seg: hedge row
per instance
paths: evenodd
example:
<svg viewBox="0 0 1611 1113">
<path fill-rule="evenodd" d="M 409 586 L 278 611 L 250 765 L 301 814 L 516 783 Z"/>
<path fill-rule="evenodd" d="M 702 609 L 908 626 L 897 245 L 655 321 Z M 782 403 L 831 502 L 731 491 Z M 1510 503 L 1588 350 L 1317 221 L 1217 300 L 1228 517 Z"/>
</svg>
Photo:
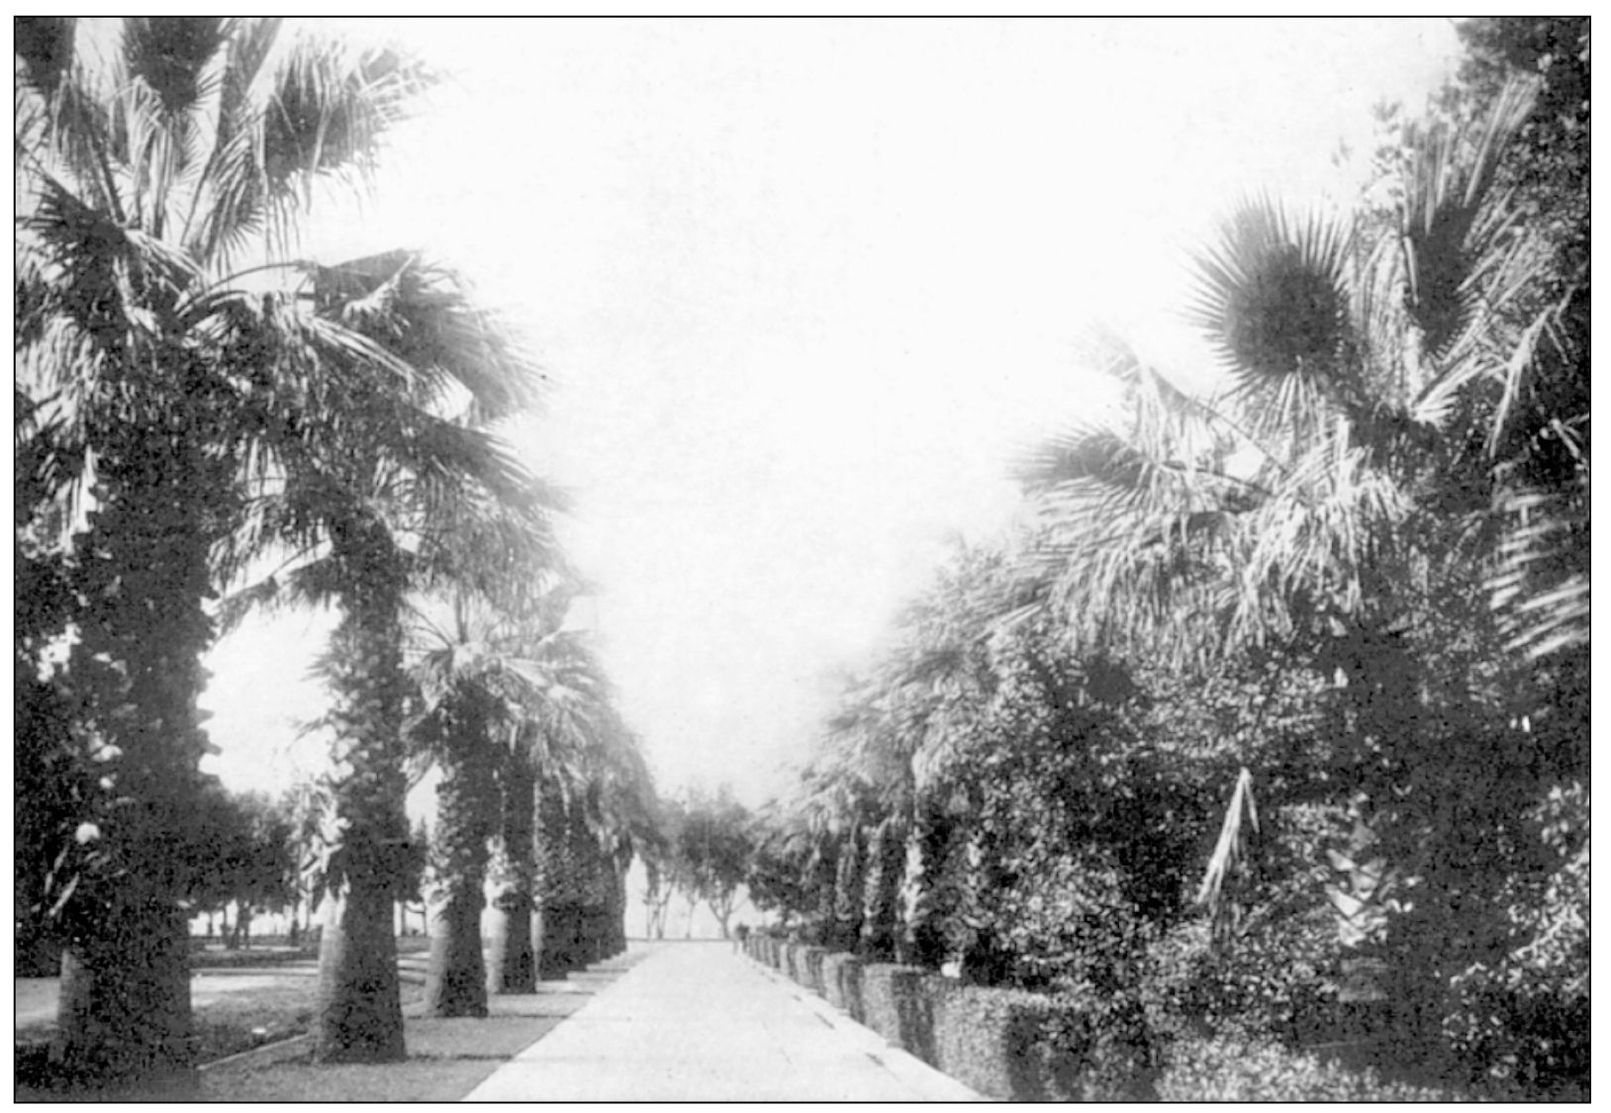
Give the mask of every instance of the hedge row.
<svg viewBox="0 0 1611 1113">
<path fill-rule="evenodd" d="M 1109 1100 L 1151 1096 L 1148 1080 L 1138 1077 L 1117 1081 L 1098 1079 L 1081 1055 L 1055 1044 L 1052 1033 L 1079 1028 L 1078 1017 L 1060 1015 L 1072 1006 L 1049 997 L 1024 991 L 970 986 L 916 967 L 866 962 L 854 956 L 762 935 L 751 935 L 744 946 L 751 959 L 775 969 L 818 994 L 895 1045 L 989 1097 L 1007 1100 Z"/>
</svg>

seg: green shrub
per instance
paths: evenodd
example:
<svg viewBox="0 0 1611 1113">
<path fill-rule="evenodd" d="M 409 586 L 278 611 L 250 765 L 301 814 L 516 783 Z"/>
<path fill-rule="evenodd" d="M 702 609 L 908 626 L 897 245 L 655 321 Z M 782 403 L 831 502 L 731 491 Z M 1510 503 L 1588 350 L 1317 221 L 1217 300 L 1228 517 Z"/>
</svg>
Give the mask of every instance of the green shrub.
<svg viewBox="0 0 1611 1113">
<path fill-rule="evenodd" d="M 1150 950 L 1154 966 L 1144 990 L 1148 1003 L 1169 1016 L 1212 1027 L 1231 1020 L 1289 1042 L 1314 1039 L 1327 1032 L 1338 1012 L 1336 980 L 1342 956 L 1334 922 L 1326 908 L 1316 907 L 1295 916 L 1265 919 L 1255 914 L 1232 947 L 1217 955 L 1210 947 L 1207 923 L 1200 921 L 1184 924 L 1172 930 Z"/>
<path fill-rule="evenodd" d="M 1150 946 L 1143 993 L 1158 1027 L 1216 1028 L 1228 1022 L 1296 1044 L 1328 1037 L 1339 1013 L 1337 979 L 1343 956 L 1334 914 L 1324 895 L 1325 871 L 1322 845 L 1340 816 L 1338 809 L 1307 805 L 1274 809 L 1270 824 L 1277 834 L 1266 846 L 1263 883 L 1252 894 L 1231 944 L 1217 954 L 1210 946 L 1208 924 L 1201 918 L 1176 925 Z"/>
<path fill-rule="evenodd" d="M 930 1001 L 933 1032 L 933 1065 L 984 1095 L 1001 1100 L 1044 1100 L 1052 1095 L 1052 1087 L 1048 1085 L 1047 1049 L 1041 1042 L 1040 1024 L 1050 1003 L 1046 997 L 1024 991 L 965 986 L 945 977 L 925 976 L 921 988 Z"/>
<path fill-rule="evenodd" d="M 929 1062 L 933 1063 L 933 1036 L 930 1000 L 922 991 L 920 981 L 928 973 L 921 968 L 879 963 L 862 967 L 862 990 L 865 1018 L 862 1022 L 882 1035 L 891 1043 Z"/>
<path fill-rule="evenodd" d="M 1327 1063 L 1314 1053 L 1290 1051 L 1273 1038 L 1229 1028 L 1213 1036 L 1182 1039 L 1174 1044 L 1156 1084 L 1156 1098 L 1168 1102 L 1393 1102 L 1462 1100 L 1469 1095 L 1443 1088 L 1382 1081 L 1373 1069 L 1352 1070 L 1337 1063 Z"/>
<path fill-rule="evenodd" d="M 1152 1096 L 1151 1083 L 1157 1057 L 1142 1009 L 1134 997 L 1107 998 L 1093 992 L 1067 991 L 1052 995 L 1020 990 L 972 986 L 931 974 L 917 978 L 917 989 L 927 1004 L 926 1017 L 931 1035 L 926 1045 L 919 1041 L 920 1057 L 983 1094 L 1002 1100 L 1069 1100 L 1100 1101 L 1148 1099 Z"/>
<path fill-rule="evenodd" d="M 826 996 L 826 992 L 823 971 L 823 961 L 830 952 L 824 946 L 808 945 L 802 948 L 797 963 L 799 974 L 796 979 L 803 986 L 822 996 Z"/>
<path fill-rule="evenodd" d="M 1154 1079 L 1162 1058 L 1163 1040 L 1149 1019 L 1140 991 L 1134 987 L 1107 993 L 1088 984 L 1068 985 L 1049 997 L 1043 1010 L 1039 1038 L 1047 1064 L 1050 1095 L 1059 1100 L 1100 1101 L 1152 1099 Z"/>
<path fill-rule="evenodd" d="M 837 952 L 828 955 L 823 959 L 822 968 L 825 996 L 830 1003 L 843 1010 L 859 1023 L 863 1020 L 864 1012 L 861 990 L 861 972 L 863 964 L 859 958 L 846 953 Z"/>
<path fill-rule="evenodd" d="M 1578 784 L 1555 788 L 1531 816 L 1544 854 L 1534 877 L 1511 877 L 1501 895 L 1508 932 L 1505 950 L 1495 963 L 1476 963 L 1453 978 L 1454 1004 L 1443 1025 L 1446 1037 L 1477 1073 L 1492 1079 L 1514 1081 L 1536 1097 L 1586 1097 L 1590 1075 L 1590 822 L 1588 789 Z"/>
</svg>

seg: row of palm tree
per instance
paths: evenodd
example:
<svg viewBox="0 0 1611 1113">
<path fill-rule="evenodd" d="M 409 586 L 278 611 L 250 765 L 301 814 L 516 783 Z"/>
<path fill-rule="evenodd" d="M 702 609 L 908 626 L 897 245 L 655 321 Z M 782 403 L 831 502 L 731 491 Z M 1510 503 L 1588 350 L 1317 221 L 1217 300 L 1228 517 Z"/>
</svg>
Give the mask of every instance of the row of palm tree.
<svg viewBox="0 0 1611 1113">
<path fill-rule="evenodd" d="M 1391 898 L 1430 875 L 1457 878 L 1461 848 L 1483 856 L 1516 839 L 1531 793 L 1584 772 L 1589 624 L 1587 271 L 1565 270 L 1552 230 L 1522 207 L 1506 155 L 1532 108 L 1532 84 L 1517 80 L 1468 116 L 1408 132 L 1398 211 L 1298 217 L 1268 197 L 1244 201 L 1196 261 L 1197 289 L 1190 313 L 1217 353 L 1228 388 L 1206 397 L 1183 389 L 1112 334 L 1093 333 L 1087 362 L 1117 380 L 1122 404 L 1029 453 L 1018 471 L 1032 514 L 1022 535 L 1003 551 L 968 553 L 908 617 L 903 639 L 853 688 L 793 799 L 775 806 L 769 853 L 795 870 L 803 894 L 818 894 L 818 929 L 854 923 L 859 881 L 862 941 L 882 957 L 895 939 L 910 959 L 934 964 L 946 951 L 928 926 L 942 893 L 933 861 L 951 787 L 936 777 L 961 750 L 982 744 L 977 720 L 992 698 L 1004 647 L 1025 630 L 1051 631 L 1071 644 L 1087 675 L 1066 678 L 1071 701 L 1129 681 L 1106 658 L 1191 677 L 1261 655 L 1299 660 L 1337 684 L 1351 766 L 1354 841 L 1331 856 L 1340 937 L 1365 952 L 1382 941 L 1390 910 L 1415 905 L 1432 931 L 1484 897 L 1472 880 L 1397 905 Z M 1199 893 L 1221 943 L 1235 939 L 1241 893 L 1259 823 L 1262 769 L 1237 774 Z M 1478 955 L 1453 946 L 1432 978 L 1447 980 Z M 900 874 L 903 899 L 890 900 L 889 873 Z"/>
<path fill-rule="evenodd" d="M 559 974 L 557 922 L 567 904 L 553 898 L 560 875 L 608 873 L 608 890 L 593 905 L 608 904 L 635 849 L 653 836 L 652 785 L 635 740 L 615 713 L 601 669 L 582 632 L 563 626 L 576 586 L 573 579 L 543 580 L 535 574 L 521 583 L 543 587 L 495 610 L 460 588 L 447 600 L 442 623 L 422 614 L 414 673 L 420 681 L 421 711 L 409 733 L 422 756 L 438 766 L 437 827 L 431 871 L 434 913 L 425 1009 L 430 1016 L 486 1015 L 488 994 L 534 993 L 546 943 L 551 974 Z M 494 881 L 492 962 L 484 964 L 481 950 L 484 891 L 490 874 Z M 568 851 L 574 860 L 566 870 L 558 860 Z"/>
<path fill-rule="evenodd" d="M 535 781 L 564 768 L 568 792 L 602 775 L 614 796 L 588 814 L 603 829 L 648 787 L 625 730 L 611 718 L 596 664 L 562 623 L 565 575 L 549 522 L 563 501 L 519 463 L 498 426 L 537 401 L 540 377 L 505 325 L 480 307 L 453 271 L 403 250 L 327 267 L 292 254 L 307 207 L 330 185 L 364 186 L 381 138 L 435 79 L 416 61 L 389 50 L 356 48 L 267 18 L 18 19 L 17 24 L 17 456 L 36 499 L 19 513 L 19 534 L 70 577 L 78 601 L 53 634 L 70 646 L 62 676 L 74 703 L 71 740 L 100 778 L 49 894 L 67 938 L 57 1059 L 76 1078 L 185 1074 L 191 1066 L 185 861 L 171 849 L 185 843 L 208 745 L 196 704 L 207 679 L 200 661 L 219 631 L 218 599 L 228 593 L 227 620 L 259 602 L 326 604 L 340 615 L 320 667 L 331 701 L 322 723 L 335 739 L 316 888 L 326 905 L 315 1051 L 324 1060 L 394 1059 L 404 1054 L 392 913 L 417 857 L 404 809 L 411 762 L 425 748 L 443 770 L 437 843 L 440 938 L 431 1001 L 442 1012 L 485 1010 L 478 923 L 489 836 L 502 833 L 503 910 L 517 935 L 532 905 Z M 418 635 L 425 599 L 452 612 L 431 648 Z M 523 943 L 514 944 L 512 985 L 523 986 Z M 503 831 L 491 822 L 495 787 L 503 788 Z"/>
<path fill-rule="evenodd" d="M 1468 638 L 1492 628 L 1498 669 L 1579 672 L 1586 667 L 1589 635 L 1588 512 L 1587 273 L 1563 275 L 1548 225 L 1528 218 L 1504 160 L 1533 106 L 1534 82 L 1513 79 L 1479 114 L 1408 131 L 1398 212 L 1296 217 L 1268 197 L 1244 202 L 1196 262 L 1197 294 L 1190 313 L 1212 343 L 1231 388 L 1220 398 L 1190 396 L 1110 337 L 1102 360 L 1127 391 L 1118 419 L 1074 428 L 1027 459 L 1021 473 L 1044 530 L 1036 550 L 1053 582 L 1047 598 L 1087 645 L 1117 646 L 1184 666 L 1277 645 L 1307 653 L 1340 677 L 1359 742 L 1384 754 L 1357 797 L 1359 843 L 1341 859 L 1355 883 L 1368 849 L 1397 831 L 1398 868 L 1413 872 L 1418 833 L 1446 790 L 1479 794 L 1490 781 L 1472 767 L 1496 759 L 1468 754 L 1434 778 L 1424 729 L 1436 681 L 1408 647 L 1407 635 L 1464 614 Z M 1563 769 L 1575 762 L 1577 723 L 1550 738 L 1521 739 L 1552 702 L 1540 688 L 1508 711 L 1518 746 Z M 1233 865 L 1252 810 L 1240 779 L 1205 892 Z M 1472 601 L 1487 598 L 1488 613 L 1470 613 Z"/>
</svg>

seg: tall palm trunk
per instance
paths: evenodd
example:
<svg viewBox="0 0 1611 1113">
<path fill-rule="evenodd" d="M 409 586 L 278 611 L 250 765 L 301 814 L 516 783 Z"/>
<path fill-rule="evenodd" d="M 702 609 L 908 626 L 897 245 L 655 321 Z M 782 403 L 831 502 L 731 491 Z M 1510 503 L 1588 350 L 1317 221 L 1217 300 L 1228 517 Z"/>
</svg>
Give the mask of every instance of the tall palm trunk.
<svg viewBox="0 0 1611 1113">
<path fill-rule="evenodd" d="M 582 886 L 581 865 L 576 856 L 577 845 L 573 830 L 573 817 L 557 783 L 545 778 L 539 794 L 538 822 L 543 853 L 543 876 L 541 910 L 541 944 L 539 952 L 539 974 L 544 979 L 560 979 L 581 965 L 576 955 Z"/>
<path fill-rule="evenodd" d="M 402 668 L 400 610 L 400 577 L 383 573 L 347 599 L 347 613 L 332 636 L 326 667 L 333 705 L 329 718 L 338 731 L 338 755 L 348 772 L 335 783 L 335 820 L 344 833 L 326 871 L 318 994 L 315 1007 L 314 1056 L 320 1062 L 385 1062 L 405 1058 L 393 907 L 405 889 L 410 854 L 410 832 L 404 806 L 407 788 L 401 728 L 407 683 Z"/>
<path fill-rule="evenodd" d="M 898 928 L 902 873 L 905 850 L 902 826 L 896 816 L 890 816 L 875 828 L 868 848 L 860 952 L 871 962 L 889 962 L 894 960 Z"/>
<path fill-rule="evenodd" d="M 627 852 L 616 862 L 612 895 L 611 944 L 610 957 L 625 953 L 628 948 L 628 941 L 626 923 L 627 899 L 627 877 L 631 862 L 631 855 Z"/>
<path fill-rule="evenodd" d="M 188 965 L 188 919 L 183 905 L 202 838 L 193 821 L 201 758 L 208 747 L 196 705 L 207 676 L 199 661 L 213 634 L 201 604 L 210 587 L 206 528 L 217 473 L 183 437 L 158 432 L 123 436 L 100 460 L 101 484 L 91 540 L 82 553 L 82 590 L 92 603 L 80 616 L 80 636 L 68 673 L 79 694 L 105 794 L 93 800 L 79 832 L 79 885 L 63 908 L 66 937 L 54 1058 L 77 1082 L 187 1074 L 193 1064 Z"/>
<path fill-rule="evenodd" d="M 860 937 L 864 907 L 864 886 L 866 859 L 859 825 L 854 824 L 841 845 L 835 885 L 834 932 L 831 944 L 835 950 L 851 951 Z"/>
<path fill-rule="evenodd" d="M 906 964 L 939 968 L 945 960 L 945 944 L 936 913 L 936 886 L 945 849 L 947 834 L 946 826 L 930 801 L 919 800 L 906 840 L 900 904 L 902 925 L 897 938 L 897 960 Z"/>
<path fill-rule="evenodd" d="M 437 788 L 437 833 L 433 843 L 434 859 L 430 930 L 431 944 L 425 991 L 425 1014 L 432 1017 L 487 1016 L 486 967 L 483 960 L 481 926 L 496 787 L 492 767 L 493 755 L 488 712 L 473 697 L 456 700 L 440 762 L 441 778 Z"/>
<path fill-rule="evenodd" d="M 536 771 L 528 754 L 517 751 L 509 756 L 503 769 L 502 816 L 497 871 L 499 889 L 492 903 L 490 945 L 487 963 L 487 988 L 489 995 L 535 993 L 537 989 L 537 924 L 534 917 L 537 874 Z"/>
</svg>

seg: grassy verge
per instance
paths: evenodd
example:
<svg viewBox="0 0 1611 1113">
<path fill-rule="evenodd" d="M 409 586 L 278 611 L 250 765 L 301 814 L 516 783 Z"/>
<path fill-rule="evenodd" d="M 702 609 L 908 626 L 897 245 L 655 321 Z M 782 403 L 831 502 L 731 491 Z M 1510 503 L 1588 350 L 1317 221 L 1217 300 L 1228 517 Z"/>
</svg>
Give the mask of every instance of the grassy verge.
<svg viewBox="0 0 1611 1113">
<path fill-rule="evenodd" d="M 241 1061 L 210 1069 L 201 1076 L 199 1100 L 215 1102 L 442 1101 L 454 1101 L 464 1096 L 503 1063 L 541 1038 L 589 1000 L 590 994 L 570 992 L 494 999 L 489 1018 L 435 1019 L 411 1017 L 404 1020 L 408 1059 L 399 1063 L 323 1065 L 311 1062 L 306 1051 L 272 1062 Z"/>
<path fill-rule="evenodd" d="M 194 1005 L 192 1017 L 198 1064 L 205 1064 L 308 1032 L 313 1018 L 317 978 L 304 976 L 279 979 L 264 984 L 256 980 L 248 992 L 216 996 Z M 48 1062 L 49 1045 L 54 1029 L 53 1023 L 45 1022 L 19 1027 L 15 1033 L 16 1100 L 46 1100 L 71 1094 L 73 1090 L 53 1081 L 54 1072 Z M 424 996 L 416 975 L 403 971 L 402 1000 L 405 1008 Z"/>
<path fill-rule="evenodd" d="M 198 1062 L 213 1063 L 184 1092 L 156 1090 L 112 1094 L 55 1090 L 27 1087 L 22 1032 L 18 1033 L 17 1101 L 66 1100 L 149 1100 L 227 1102 L 454 1101 L 464 1096 L 501 1064 L 543 1036 L 647 954 L 637 951 L 572 975 L 563 986 L 549 986 L 536 995 L 493 998 L 489 1018 L 439 1019 L 405 1016 L 406 1061 L 397 1063 L 326 1065 L 311 1063 L 306 1044 L 222 1063 L 215 1061 L 307 1031 L 312 1018 L 316 979 L 306 977 L 199 1004 L 194 1011 L 194 1025 L 202 1047 Z M 406 1012 L 424 995 L 418 971 L 404 968 L 403 998 Z M 33 1029 L 42 1058 L 50 1027 Z"/>
</svg>

